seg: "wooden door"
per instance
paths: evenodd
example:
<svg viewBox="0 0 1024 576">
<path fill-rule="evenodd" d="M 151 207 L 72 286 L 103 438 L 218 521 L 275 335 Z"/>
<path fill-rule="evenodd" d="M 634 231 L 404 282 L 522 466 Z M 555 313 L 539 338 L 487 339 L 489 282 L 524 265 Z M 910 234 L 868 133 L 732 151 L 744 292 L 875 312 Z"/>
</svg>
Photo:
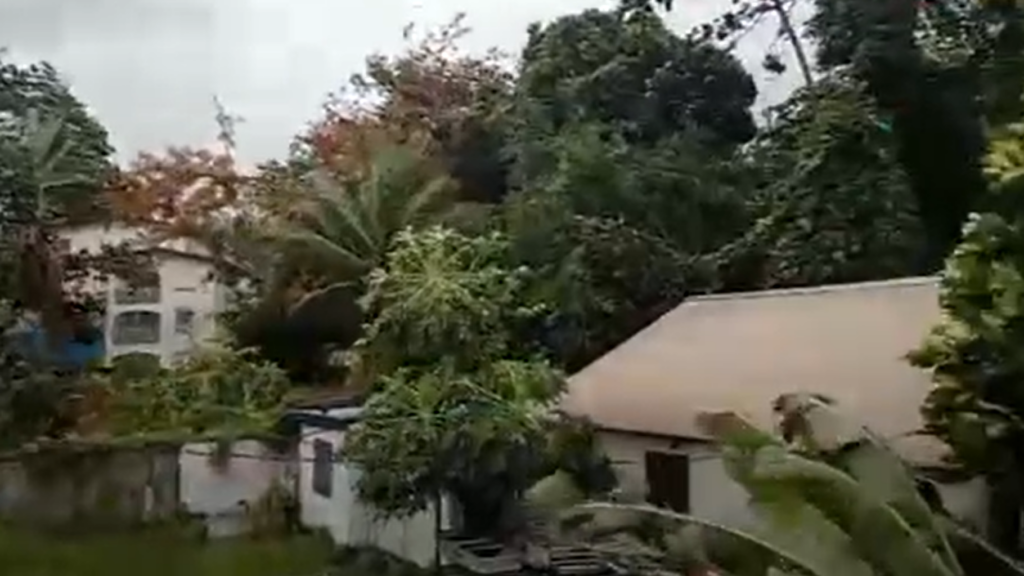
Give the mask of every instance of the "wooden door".
<svg viewBox="0 0 1024 576">
<path fill-rule="evenodd" d="M 645 454 L 645 466 L 648 489 L 648 500 L 651 504 L 673 510 L 677 512 L 686 513 L 690 511 L 690 470 L 688 455 L 663 452 L 652 451 Z"/>
</svg>

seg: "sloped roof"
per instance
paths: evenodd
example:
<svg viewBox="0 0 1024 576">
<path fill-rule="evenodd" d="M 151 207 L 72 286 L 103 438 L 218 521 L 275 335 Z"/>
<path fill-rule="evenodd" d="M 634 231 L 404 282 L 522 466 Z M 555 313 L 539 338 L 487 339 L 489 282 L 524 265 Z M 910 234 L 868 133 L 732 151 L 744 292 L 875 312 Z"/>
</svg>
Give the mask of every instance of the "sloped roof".
<svg viewBox="0 0 1024 576">
<path fill-rule="evenodd" d="M 590 417 L 599 426 L 611 429 L 688 438 L 702 438 L 694 420 L 701 411 L 738 411 L 765 428 L 773 425 L 771 402 L 782 393 L 815 392 L 836 400 L 841 409 L 885 437 L 896 438 L 921 428 L 919 408 L 930 386 L 929 374 L 909 365 L 903 356 L 918 345 L 931 326 L 939 320 L 938 279 L 929 277 L 879 282 L 691 298 L 612 351 L 570 378 L 563 407 L 568 413 Z"/>
</svg>

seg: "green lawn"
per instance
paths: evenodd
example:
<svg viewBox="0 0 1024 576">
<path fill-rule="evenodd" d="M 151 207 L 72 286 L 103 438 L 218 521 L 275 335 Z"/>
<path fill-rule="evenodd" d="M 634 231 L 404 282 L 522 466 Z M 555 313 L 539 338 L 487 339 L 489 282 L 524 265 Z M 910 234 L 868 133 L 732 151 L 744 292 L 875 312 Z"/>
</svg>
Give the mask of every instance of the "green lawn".
<svg viewBox="0 0 1024 576">
<path fill-rule="evenodd" d="M 7 576 L 317 576 L 326 572 L 331 554 L 330 544 L 320 538 L 304 536 L 283 540 L 255 540 L 244 538 L 205 542 L 186 536 L 179 530 L 150 530 L 131 535 L 103 535 L 68 538 L 44 536 L 0 528 L 0 574 Z"/>
</svg>

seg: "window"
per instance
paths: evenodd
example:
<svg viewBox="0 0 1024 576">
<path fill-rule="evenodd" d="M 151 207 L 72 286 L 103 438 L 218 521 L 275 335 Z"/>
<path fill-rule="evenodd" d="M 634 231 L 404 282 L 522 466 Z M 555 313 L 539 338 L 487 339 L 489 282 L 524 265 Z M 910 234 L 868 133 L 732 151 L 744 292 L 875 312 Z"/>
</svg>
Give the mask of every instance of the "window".
<svg viewBox="0 0 1024 576">
<path fill-rule="evenodd" d="M 329 442 L 316 438 L 313 442 L 314 457 L 312 479 L 312 488 L 314 493 L 324 497 L 328 498 L 332 495 L 333 479 L 333 445 Z"/>
<path fill-rule="evenodd" d="M 146 274 L 144 278 L 133 279 L 131 282 L 123 281 L 119 281 L 114 291 L 114 302 L 119 305 L 142 304 L 154 304 L 160 302 L 161 294 L 160 280 L 158 274 L 155 273 L 151 274 Z"/>
<path fill-rule="evenodd" d="M 194 310 L 183 307 L 175 308 L 175 313 L 174 328 L 175 334 L 191 335 L 193 331 L 195 314 Z"/>
<path fill-rule="evenodd" d="M 114 319 L 112 329 L 112 344 L 118 345 L 156 344 L 160 342 L 160 333 L 161 317 L 159 313 L 148 311 L 130 311 L 118 314 Z"/>
<path fill-rule="evenodd" d="M 656 506 L 668 508 L 674 511 L 688 514 L 690 506 L 689 496 L 690 472 L 689 459 L 688 455 L 663 452 L 646 452 L 645 457 L 645 468 L 648 487 L 648 502 Z"/>
</svg>

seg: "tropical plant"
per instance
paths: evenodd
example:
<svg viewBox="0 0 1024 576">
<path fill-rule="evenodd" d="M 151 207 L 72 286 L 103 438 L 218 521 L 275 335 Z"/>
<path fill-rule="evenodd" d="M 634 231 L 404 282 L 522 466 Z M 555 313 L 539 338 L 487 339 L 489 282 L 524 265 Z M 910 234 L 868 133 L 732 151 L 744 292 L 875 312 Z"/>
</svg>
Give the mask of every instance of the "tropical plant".
<svg viewBox="0 0 1024 576">
<path fill-rule="evenodd" d="M 220 347 L 199 350 L 193 357 L 178 365 L 166 368 L 155 365 L 147 367 L 136 362 L 120 364 L 101 382 L 104 399 L 95 416 L 100 419 L 101 431 L 112 435 L 164 434 L 196 435 L 201 434 L 270 432 L 279 420 L 290 382 L 282 370 L 269 362 L 254 357 L 251 351 L 238 351 Z"/>
<path fill-rule="evenodd" d="M 862 427 L 842 423 L 836 408 L 820 398 L 794 393 L 775 402 L 785 424 L 782 436 L 762 431 L 734 413 L 705 414 L 699 418 L 702 428 L 721 443 L 722 457 L 728 473 L 750 496 L 749 506 L 757 520 L 744 526 L 727 525 L 644 505 L 586 503 L 568 514 L 573 531 L 586 533 L 599 550 L 602 539 L 592 531 L 597 524 L 602 533 L 622 531 L 623 525 L 635 525 L 638 518 L 647 518 L 646 542 L 653 558 L 710 573 L 749 575 L 802 575 L 907 576 L 916 575 L 955 576 L 969 573 L 957 552 L 984 555 L 994 568 L 985 574 L 1024 574 L 1024 569 L 942 513 L 929 506 L 914 475 L 886 443 Z"/>
<path fill-rule="evenodd" d="M 285 226 L 272 236 L 284 252 L 283 260 L 298 268 L 313 271 L 327 282 L 323 292 L 329 291 L 335 286 L 361 283 L 371 271 L 381 263 L 395 234 L 408 228 L 418 228 L 438 222 L 450 213 L 456 200 L 454 184 L 450 179 L 430 170 L 426 161 L 407 148 L 394 147 L 377 153 L 365 179 L 349 183 L 339 182 L 323 171 L 314 171 L 308 175 L 309 194 L 299 200 Z M 321 293 L 314 293 L 309 297 L 316 297 Z"/>
<path fill-rule="evenodd" d="M 1024 474 L 1024 453 L 1020 452 L 1024 435 L 1024 389 L 1020 385 L 1024 370 L 1021 346 L 1024 341 L 1024 229 L 1024 176 L 1024 124 L 1015 124 L 1002 128 L 992 143 L 987 163 L 996 211 L 972 216 L 965 227 L 963 240 L 948 259 L 941 280 L 940 303 L 944 312 L 943 318 L 911 358 L 914 364 L 932 372 L 934 385 L 922 411 L 929 429 L 952 445 L 960 461 L 988 476 L 1000 503 L 992 517 L 991 531 L 1000 545 L 1012 550 L 1019 546 L 1019 511 L 1024 502 L 1020 489 Z"/>
<path fill-rule="evenodd" d="M 45 180 L 47 184 L 47 216 L 56 214 L 65 219 L 80 220 L 96 217 L 102 208 L 102 185 L 112 168 L 110 158 L 112 151 L 106 130 L 96 121 L 63 81 L 54 67 L 45 62 L 22 66 L 7 61 L 0 53 L 0 139 L 20 139 L 29 135 L 35 141 L 34 152 L 18 146 L 0 148 L 0 170 L 13 169 L 38 181 Z M 27 206 L 36 206 L 37 187 L 23 188 L 11 187 L 10 182 L 4 182 L 5 196 L 12 195 Z M 32 163 L 25 153 L 38 160 L 47 159 L 45 163 Z"/>
<path fill-rule="evenodd" d="M 513 342 L 514 325 L 533 312 L 523 301 L 524 271 L 507 268 L 507 242 L 497 234 L 471 238 L 443 228 L 431 228 L 418 232 L 400 232 L 383 266 L 372 274 L 366 303 L 370 318 L 364 339 L 355 349 L 361 375 L 372 391 L 361 422 L 347 434 L 344 455 L 363 470 L 358 484 L 360 495 L 389 515 L 403 515 L 423 509 L 442 493 L 452 494 L 468 511 L 468 529 L 478 532 L 497 531 L 504 522 L 512 498 L 530 482 L 542 463 L 550 405 L 561 391 L 562 379 L 548 364 L 524 354 Z"/>
</svg>

